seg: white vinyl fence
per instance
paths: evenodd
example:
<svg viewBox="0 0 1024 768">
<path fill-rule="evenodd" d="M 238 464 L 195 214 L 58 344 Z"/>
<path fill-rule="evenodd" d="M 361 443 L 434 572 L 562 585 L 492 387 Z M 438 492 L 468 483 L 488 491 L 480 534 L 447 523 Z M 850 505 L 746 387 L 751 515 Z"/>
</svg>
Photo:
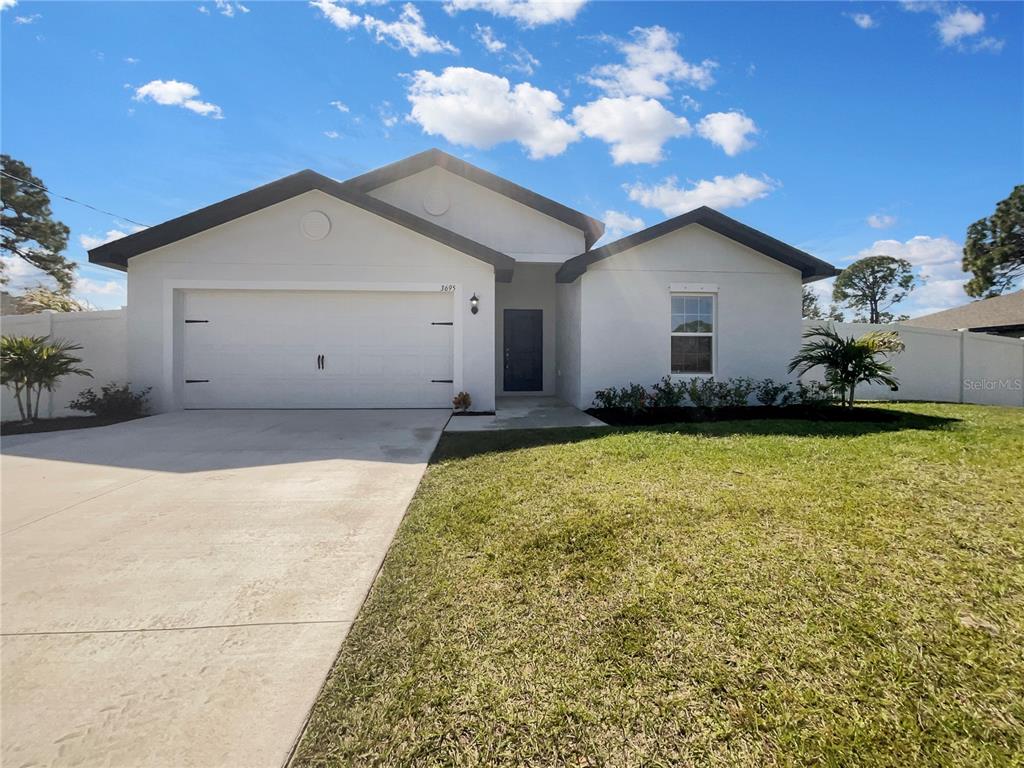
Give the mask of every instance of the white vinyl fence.
<svg viewBox="0 0 1024 768">
<path fill-rule="evenodd" d="M 899 324 L 883 325 L 860 323 L 830 323 L 841 335 L 859 337 L 873 330 L 889 330 L 897 332 L 906 346 L 904 352 L 892 358 L 896 377 L 900 383 L 897 392 L 881 385 L 860 385 L 856 392 L 857 399 L 890 400 L 920 400 L 1018 406 L 1024 406 L 1024 340 L 1006 338 L 979 333 L 927 329 Z M 801 378 L 805 381 L 825 379 L 823 371 L 816 368 Z M 823 321 L 804 321 L 805 328 L 821 325 Z"/>
<path fill-rule="evenodd" d="M 98 391 L 99 386 L 115 381 L 122 384 L 127 378 L 127 352 L 126 313 L 124 309 L 114 310 L 65 313 L 47 312 L 25 315 L 8 315 L 0 318 L 0 331 L 7 336 L 46 336 L 63 339 L 80 345 L 84 348 L 74 354 L 83 360 L 83 366 L 92 371 L 93 377 L 70 376 L 63 378 L 53 393 L 43 392 L 39 413 L 41 418 L 86 414 L 70 410 L 66 406 L 84 389 L 92 387 Z M 7 387 L 3 387 L 0 417 L 3 421 L 19 420 L 17 404 L 12 392 Z"/>
</svg>

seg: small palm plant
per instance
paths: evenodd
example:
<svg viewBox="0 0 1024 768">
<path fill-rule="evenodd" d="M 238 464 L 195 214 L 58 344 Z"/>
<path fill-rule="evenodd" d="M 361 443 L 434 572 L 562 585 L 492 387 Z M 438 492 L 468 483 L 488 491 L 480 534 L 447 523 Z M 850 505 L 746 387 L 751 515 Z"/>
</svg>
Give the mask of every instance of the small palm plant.
<svg viewBox="0 0 1024 768">
<path fill-rule="evenodd" d="M 37 418 L 43 389 L 52 392 L 61 378 L 68 375 L 92 376 L 90 370 L 78 366 L 83 361 L 70 353 L 83 347 L 61 339 L 51 339 L 46 336 L 14 337 L 4 335 L 0 341 L 0 382 L 13 390 L 22 421 L 28 423 Z"/>
<path fill-rule="evenodd" d="M 842 336 L 833 328 L 826 325 L 809 328 L 804 334 L 806 341 L 789 365 L 789 371 L 802 375 L 814 367 L 823 366 L 826 370 L 826 381 L 839 395 L 842 406 L 853 407 L 856 386 L 861 383 L 880 383 L 893 387 L 898 386 L 898 381 L 893 376 L 893 366 L 885 357 L 904 351 L 905 346 L 895 331 L 874 331 L 858 338 Z"/>
</svg>

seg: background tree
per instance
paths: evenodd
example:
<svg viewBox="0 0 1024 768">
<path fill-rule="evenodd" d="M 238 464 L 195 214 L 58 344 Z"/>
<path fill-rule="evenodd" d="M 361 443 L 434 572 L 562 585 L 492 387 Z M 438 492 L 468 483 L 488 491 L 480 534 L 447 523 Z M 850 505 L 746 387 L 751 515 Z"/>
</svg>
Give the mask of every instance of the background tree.
<svg viewBox="0 0 1024 768">
<path fill-rule="evenodd" d="M 858 384 L 875 382 L 894 387 L 898 386 L 898 380 L 893 377 L 893 367 L 885 357 L 903 351 L 905 346 L 895 331 L 874 331 L 859 338 L 843 337 L 830 327 L 820 326 L 808 330 L 803 334 L 806 341 L 789 365 L 789 372 L 796 372 L 801 376 L 817 366 L 825 367 L 827 384 L 839 394 L 842 406 L 850 407 L 854 405 L 855 389 Z"/>
<path fill-rule="evenodd" d="M 1024 274 L 1024 185 L 1017 185 L 1007 198 L 997 204 L 995 213 L 990 217 L 978 220 L 968 228 L 963 254 L 963 270 L 974 275 L 964 287 L 969 296 L 980 297 L 995 296 L 1011 288 Z"/>
<path fill-rule="evenodd" d="M 82 347 L 60 339 L 51 340 L 48 336 L 14 337 L 5 335 L 0 338 L 0 382 L 13 390 L 23 422 L 30 422 L 38 416 L 42 390 L 52 391 L 63 376 L 75 374 L 92 377 L 91 371 L 78 366 L 83 360 L 69 353 L 82 349 Z"/>
<path fill-rule="evenodd" d="M 1 245 L 4 252 L 14 254 L 55 279 L 60 292 L 68 294 L 73 284 L 76 264 L 61 255 L 67 244 L 69 227 L 53 219 L 49 198 L 40 179 L 33 176 L 30 167 L 4 153 L 0 158 L 0 168 L 4 173 L 0 177 L 0 195 L 3 204 L 0 220 Z M 0 263 L 0 282 L 7 282 L 2 261 Z"/>
<path fill-rule="evenodd" d="M 802 299 L 802 317 L 805 319 L 822 319 L 823 315 L 818 296 L 804 285 Z"/>
<path fill-rule="evenodd" d="M 906 260 L 883 255 L 862 258 L 844 269 L 836 279 L 833 290 L 833 299 L 846 305 L 859 313 L 856 320 L 877 323 L 889 322 L 894 319 L 888 309 L 903 299 L 913 290 L 915 281 L 911 264 Z"/>
<path fill-rule="evenodd" d="M 17 297 L 21 309 L 27 313 L 51 310 L 58 312 L 73 312 L 88 311 L 95 308 L 87 302 L 74 298 L 67 294 L 51 290 L 41 286 L 36 286 Z"/>
</svg>

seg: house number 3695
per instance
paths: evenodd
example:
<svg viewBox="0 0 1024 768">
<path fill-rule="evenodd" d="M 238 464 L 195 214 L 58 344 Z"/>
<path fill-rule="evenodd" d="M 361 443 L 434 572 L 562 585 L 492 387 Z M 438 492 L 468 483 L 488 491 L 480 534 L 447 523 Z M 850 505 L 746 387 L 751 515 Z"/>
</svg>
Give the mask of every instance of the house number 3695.
<svg viewBox="0 0 1024 768">
<path fill-rule="evenodd" d="M 456 288 L 455 284 L 441 284 L 441 292 L 446 293 L 454 292 Z"/>
</svg>

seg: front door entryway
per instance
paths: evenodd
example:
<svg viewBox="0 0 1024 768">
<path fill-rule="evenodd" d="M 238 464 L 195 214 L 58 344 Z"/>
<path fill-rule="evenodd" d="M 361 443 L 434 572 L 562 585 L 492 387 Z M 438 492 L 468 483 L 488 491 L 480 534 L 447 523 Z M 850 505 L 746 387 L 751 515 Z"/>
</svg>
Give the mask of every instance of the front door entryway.
<svg viewBox="0 0 1024 768">
<path fill-rule="evenodd" d="M 543 391 L 543 310 L 527 309 L 504 309 L 504 392 Z"/>
</svg>

